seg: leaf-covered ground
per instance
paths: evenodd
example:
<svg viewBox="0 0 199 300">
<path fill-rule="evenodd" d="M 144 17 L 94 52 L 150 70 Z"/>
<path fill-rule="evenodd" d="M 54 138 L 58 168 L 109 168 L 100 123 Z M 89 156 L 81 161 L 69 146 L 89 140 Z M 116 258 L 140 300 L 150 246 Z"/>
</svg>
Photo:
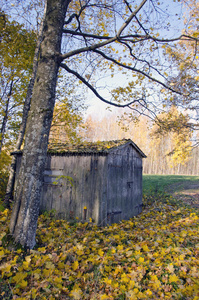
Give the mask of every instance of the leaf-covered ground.
<svg viewBox="0 0 199 300">
<path fill-rule="evenodd" d="M 6 233 L 10 214 L 7 209 L 0 214 L 0 299 L 108 299 L 134 299 L 199 299 L 199 233 L 198 210 L 175 204 L 172 199 L 168 198 L 163 201 L 158 200 L 146 206 L 140 215 L 130 220 L 104 228 L 99 228 L 91 223 L 78 223 L 70 224 L 65 221 L 55 220 L 48 214 L 40 216 L 38 224 L 37 237 L 37 247 L 33 250 L 26 252 L 21 249 L 11 250 Z"/>
</svg>

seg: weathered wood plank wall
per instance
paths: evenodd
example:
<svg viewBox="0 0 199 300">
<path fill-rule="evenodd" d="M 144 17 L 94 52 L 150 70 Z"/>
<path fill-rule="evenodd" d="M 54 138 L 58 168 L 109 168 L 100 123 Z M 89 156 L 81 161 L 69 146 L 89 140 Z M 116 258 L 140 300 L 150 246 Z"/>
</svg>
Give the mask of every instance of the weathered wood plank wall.
<svg viewBox="0 0 199 300">
<path fill-rule="evenodd" d="M 107 189 L 108 193 L 107 200 L 107 209 L 108 217 L 107 221 L 109 224 L 118 222 L 122 220 L 126 220 L 136 215 L 141 212 L 142 204 L 142 158 L 136 150 L 129 146 L 109 154 L 108 159 L 108 168 Z"/>
<path fill-rule="evenodd" d="M 80 221 L 91 218 L 99 225 L 104 225 L 116 223 L 122 220 L 127 220 L 141 212 L 142 208 L 142 158 L 145 157 L 141 150 L 137 149 L 133 143 L 128 143 L 114 148 L 107 152 L 95 153 L 78 153 L 48 154 L 46 163 L 40 208 L 43 211 L 55 210 L 58 218 L 62 218 L 70 220 L 78 218 Z M 16 173 L 18 174 L 20 165 L 21 155 L 18 155 L 17 169 Z"/>
<path fill-rule="evenodd" d="M 73 219 L 78 218 L 79 220 L 83 220 L 85 215 L 84 208 L 86 206 L 86 219 L 93 218 L 96 223 L 100 222 L 100 212 L 99 207 L 103 192 L 102 188 L 104 179 L 104 170 L 105 156 L 92 155 L 72 155 L 70 156 L 48 156 L 44 180 L 44 185 L 41 200 L 41 210 L 49 210 L 53 209 L 56 210 L 59 218 Z M 63 175 L 67 177 L 58 179 L 58 177 Z M 54 183 L 57 179 L 58 183 L 56 186 Z"/>
</svg>

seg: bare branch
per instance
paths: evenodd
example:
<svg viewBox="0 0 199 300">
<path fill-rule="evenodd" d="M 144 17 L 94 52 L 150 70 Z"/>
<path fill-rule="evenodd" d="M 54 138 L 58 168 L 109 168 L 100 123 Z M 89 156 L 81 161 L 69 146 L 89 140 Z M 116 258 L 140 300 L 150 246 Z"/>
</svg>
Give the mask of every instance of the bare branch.
<svg viewBox="0 0 199 300">
<path fill-rule="evenodd" d="M 163 39 L 157 38 L 152 36 L 147 33 L 146 35 L 136 34 L 120 36 L 118 40 L 121 41 L 136 43 L 146 40 L 152 40 L 155 42 L 166 43 L 178 41 L 183 41 L 192 40 L 196 42 L 196 44 L 199 40 L 198 38 L 183 34 L 175 38 L 169 39 Z M 63 33 L 74 35 L 78 35 L 78 36 L 91 38 L 98 39 L 103 39 L 105 40 L 114 39 L 114 37 L 106 36 L 101 36 L 87 33 L 74 31 L 73 30 L 63 29 Z M 114 41 L 117 40 L 116 38 Z M 137 39 L 139 40 L 134 40 Z"/>
<path fill-rule="evenodd" d="M 132 12 L 128 19 L 126 21 L 119 30 L 117 34 L 117 38 L 119 39 L 121 34 L 128 25 L 136 15 L 141 9 L 147 1 L 148 0 L 143 0 L 141 3 L 134 12 Z"/>
<path fill-rule="evenodd" d="M 96 44 L 94 44 L 94 45 L 81 48 L 74 50 L 60 56 L 60 59 L 63 61 L 65 59 L 81 53 L 83 52 L 92 51 L 98 48 L 102 47 L 111 43 L 117 39 L 116 37 L 112 37 L 114 38 L 110 38 L 106 41 Z"/>
<path fill-rule="evenodd" d="M 78 17 L 79 16 L 75 13 L 74 13 L 68 18 L 67 22 L 66 20 L 64 24 L 66 25 L 70 23 L 73 19 Z"/>
<path fill-rule="evenodd" d="M 121 27 L 117 33 L 115 37 L 108 37 L 110 38 L 106 41 L 96 44 L 78 49 L 75 50 L 62 55 L 61 56 L 60 58 L 63 60 L 70 57 L 83 52 L 91 51 L 109 44 L 119 39 L 121 34 L 131 21 L 143 6 L 146 2 L 148 0 L 143 0 L 141 4 L 139 6 L 130 16 L 127 20 Z M 82 35 L 83 37 L 83 32 Z"/>
<path fill-rule="evenodd" d="M 128 35 L 120 37 L 120 40 L 124 40 L 126 41 L 135 43 L 136 42 L 140 42 L 138 41 L 132 40 L 132 38 L 139 38 L 143 40 L 141 41 L 148 40 L 153 40 L 155 42 L 165 43 L 179 41 L 187 41 L 192 40 L 196 42 L 198 42 L 199 40 L 198 38 L 191 36 L 183 34 L 175 38 L 167 39 L 162 39 L 154 37 L 148 34 L 146 35 Z"/>
<path fill-rule="evenodd" d="M 65 29 L 63 29 L 63 33 L 64 33 L 68 34 L 67 33 L 72 35 L 76 35 L 84 37 L 99 39 L 103 39 L 107 40 L 111 38 L 112 38 L 114 37 L 104 36 L 96 35 L 87 33 L 79 32 L 71 30 Z"/>
<path fill-rule="evenodd" d="M 74 75 L 86 85 L 97 97 L 105 103 L 113 106 L 120 107 L 129 107 L 133 104 L 137 102 L 143 101 L 145 99 L 140 99 L 134 100 L 126 104 L 120 104 L 113 102 L 107 100 L 100 95 L 93 86 L 78 73 L 75 71 L 71 69 L 65 64 L 61 63 L 60 66 L 68 72 Z"/>
<path fill-rule="evenodd" d="M 130 54 L 135 60 L 136 61 L 135 66 L 137 62 L 140 62 L 148 65 L 149 69 L 151 69 L 158 73 L 164 80 L 167 80 L 165 76 L 162 74 L 161 73 L 158 69 L 152 66 L 147 60 L 138 58 L 138 57 L 133 54 L 132 49 L 129 45 L 128 43 L 121 41 L 120 42 L 120 43 L 125 45 L 129 50 Z"/>
<path fill-rule="evenodd" d="M 87 8 L 94 7 L 102 8 L 111 9 L 111 6 L 107 5 L 93 4 L 87 4 L 91 1 L 89 0 L 85 5 L 81 6 L 81 9 L 80 9 L 78 14 L 74 13 L 69 17 L 67 21 L 64 22 L 65 25 L 69 24 L 74 18 L 78 19 L 81 15 L 83 11 Z"/>
<path fill-rule="evenodd" d="M 182 35 L 176 38 L 170 39 L 160 39 L 153 37 L 149 35 L 129 35 L 123 36 L 118 38 L 118 34 L 114 37 L 99 36 L 99 37 L 95 35 L 87 34 L 81 32 L 77 32 L 69 30 L 64 30 L 64 32 L 69 33 L 74 35 L 78 35 L 84 37 L 89 37 L 101 39 L 105 39 L 106 41 L 100 43 L 85 47 L 80 48 L 61 55 L 60 56 L 61 62 L 65 59 L 84 52 L 93 51 L 97 49 L 107 45 L 117 40 L 120 42 L 125 41 L 123 42 L 128 42 L 137 43 L 141 41 L 148 40 L 152 40 L 155 42 L 165 43 L 170 42 L 179 41 L 179 40 L 183 41 L 192 40 L 197 42 L 199 39 L 186 35 Z M 139 38 L 142 40 L 135 40 L 135 38 Z M 131 39 L 134 38 L 133 40 Z"/>
<path fill-rule="evenodd" d="M 136 68 L 129 66 L 125 65 L 110 57 L 109 57 L 103 53 L 104 52 L 97 50 L 95 50 L 93 51 L 101 55 L 102 56 L 106 59 L 110 61 L 111 61 L 117 65 L 118 65 L 126 69 L 128 69 L 132 71 L 134 71 L 143 75 L 149 79 L 161 85 L 165 88 L 180 95 L 183 94 L 173 89 L 157 79 L 142 71 Z"/>
</svg>

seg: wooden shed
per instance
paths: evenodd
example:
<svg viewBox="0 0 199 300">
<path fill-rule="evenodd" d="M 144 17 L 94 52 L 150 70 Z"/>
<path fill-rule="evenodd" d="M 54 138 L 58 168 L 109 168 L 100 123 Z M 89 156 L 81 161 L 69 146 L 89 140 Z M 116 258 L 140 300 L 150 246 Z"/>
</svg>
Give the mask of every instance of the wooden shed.
<svg viewBox="0 0 199 300">
<path fill-rule="evenodd" d="M 138 214 L 142 211 L 142 158 L 147 157 L 132 140 L 124 140 L 115 141 L 90 143 L 86 143 L 79 145 L 60 145 L 49 149 L 44 174 L 44 180 L 40 207 L 41 211 L 48 211 L 54 209 L 58 218 L 67 219 L 77 219 L 80 221 L 92 219 L 96 223 L 103 226 L 108 224 L 117 223 L 122 220 L 126 220 Z M 18 155 L 17 173 L 18 173 L 20 162 L 20 155 Z"/>
</svg>

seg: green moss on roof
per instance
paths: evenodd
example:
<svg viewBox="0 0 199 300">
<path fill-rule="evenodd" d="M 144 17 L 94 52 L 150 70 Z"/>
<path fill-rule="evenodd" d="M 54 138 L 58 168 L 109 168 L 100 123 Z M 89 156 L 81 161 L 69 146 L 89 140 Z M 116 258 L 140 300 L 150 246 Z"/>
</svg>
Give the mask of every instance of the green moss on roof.
<svg viewBox="0 0 199 300">
<path fill-rule="evenodd" d="M 121 139 L 123 140 L 106 141 L 88 142 L 69 144 L 50 144 L 48 148 L 48 153 L 65 153 L 69 152 L 78 153 L 90 153 L 107 152 L 111 149 L 125 144 L 129 142 L 131 142 L 131 140 L 125 139 Z"/>
<path fill-rule="evenodd" d="M 107 155 L 109 151 L 114 148 L 124 145 L 128 143 L 132 144 L 133 147 L 139 152 L 142 157 L 146 157 L 146 156 L 132 140 L 128 139 L 121 139 L 123 140 L 104 141 L 92 142 L 88 142 L 68 144 L 49 144 L 48 149 L 48 154 L 56 155 L 75 154 L 73 155 L 83 154 L 87 154 L 98 153 L 102 154 Z M 11 154 L 21 155 L 24 151 L 16 151 Z"/>
</svg>

